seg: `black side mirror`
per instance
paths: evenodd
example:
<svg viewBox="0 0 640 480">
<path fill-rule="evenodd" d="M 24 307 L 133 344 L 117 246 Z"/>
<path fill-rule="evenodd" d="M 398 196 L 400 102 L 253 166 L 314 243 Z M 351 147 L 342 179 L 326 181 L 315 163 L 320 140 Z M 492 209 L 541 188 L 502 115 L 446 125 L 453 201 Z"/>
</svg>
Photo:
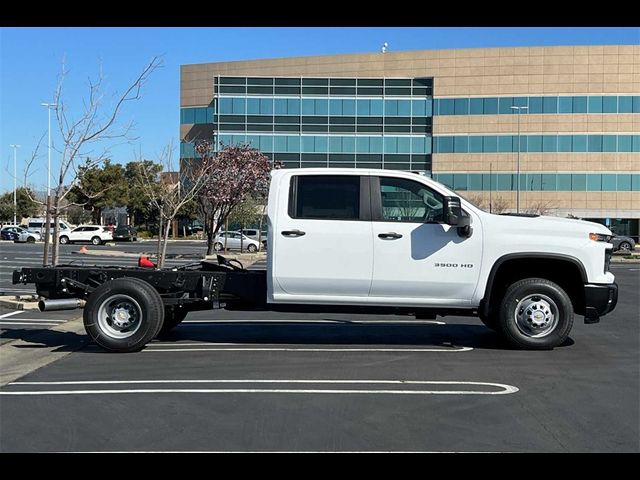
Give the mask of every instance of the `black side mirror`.
<svg viewBox="0 0 640 480">
<path fill-rule="evenodd" d="M 446 224 L 457 227 L 458 236 L 469 238 L 472 234 L 473 230 L 470 224 L 471 220 L 469 215 L 463 215 L 460 198 L 458 197 L 448 196 L 450 197 L 444 197 L 444 205 L 443 209 L 444 215 L 444 220 Z"/>
<path fill-rule="evenodd" d="M 460 198 L 452 196 L 444 197 L 443 213 L 444 215 L 444 222 L 449 225 L 454 226 L 458 226 L 462 218 L 461 211 L 461 203 Z"/>
</svg>

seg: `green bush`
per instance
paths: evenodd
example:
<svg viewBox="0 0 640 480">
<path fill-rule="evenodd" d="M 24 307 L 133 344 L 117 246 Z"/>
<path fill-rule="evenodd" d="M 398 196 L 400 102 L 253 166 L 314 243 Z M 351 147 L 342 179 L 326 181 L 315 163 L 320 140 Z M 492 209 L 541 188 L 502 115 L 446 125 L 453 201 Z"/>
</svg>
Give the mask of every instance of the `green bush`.
<svg viewBox="0 0 640 480">
<path fill-rule="evenodd" d="M 149 239 L 147 238 L 152 238 L 152 234 L 149 231 L 145 230 L 138 230 L 137 233 L 137 237 L 140 238 Z"/>
</svg>

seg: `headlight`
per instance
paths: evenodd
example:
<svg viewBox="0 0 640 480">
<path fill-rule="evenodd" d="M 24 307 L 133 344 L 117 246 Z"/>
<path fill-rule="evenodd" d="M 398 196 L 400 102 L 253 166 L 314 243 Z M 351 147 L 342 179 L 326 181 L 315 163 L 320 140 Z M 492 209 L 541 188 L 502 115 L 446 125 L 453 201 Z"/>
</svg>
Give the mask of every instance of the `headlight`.
<svg viewBox="0 0 640 480">
<path fill-rule="evenodd" d="M 606 242 L 609 243 L 612 237 L 611 235 L 607 235 L 596 233 L 589 233 L 589 238 L 594 241 L 602 242 Z"/>
</svg>

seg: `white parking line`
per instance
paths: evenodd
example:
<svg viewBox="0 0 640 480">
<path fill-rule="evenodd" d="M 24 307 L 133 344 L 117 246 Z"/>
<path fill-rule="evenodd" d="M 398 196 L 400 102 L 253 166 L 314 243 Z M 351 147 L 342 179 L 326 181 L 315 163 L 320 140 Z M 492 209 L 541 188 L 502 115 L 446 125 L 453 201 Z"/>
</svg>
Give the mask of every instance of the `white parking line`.
<svg viewBox="0 0 640 480">
<path fill-rule="evenodd" d="M 261 347 L 255 348 L 237 348 L 233 347 L 219 348 L 151 348 L 154 344 L 150 344 L 143 352 L 223 352 L 227 351 L 248 352 L 268 351 L 291 352 L 409 352 L 413 353 L 418 352 L 454 352 L 452 353 L 464 352 L 473 350 L 473 347 L 430 348 L 417 349 L 405 348 L 380 348 L 376 349 L 370 348 L 265 348 Z"/>
<path fill-rule="evenodd" d="M 10 321 L 0 321 L 0 325 L 21 325 L 42 326 L 50 326 L 59 325 L 59 323 L 55 322 L 32 322 Z"/>
<path fill-rule="evenodd" d="M 500 395 L 516 393 L 520 390 L 516 387 L 504 384 L 485 382 L 457 381 L 420 381 L 398 380 L 153 380 L 151 381 L 94 381 L 60 382 L 15 382 L 8 385 L 70 385 L 170 383 L 261 384 L 303 384 L 318 385 L 323 384 L 378 385 L 382 384 L 391 385 L 469 385 L 474 387 L 478 386 L 501 389 L 497 391 L 485 390 L 383 390 L 349 389 L 297 389 L 287 388 L 265 389 L 261 388 L 185 389 L 163 388 L 142 389 L 88 390 L 0 391 L 0 395 L 76 395 L 166 393 L 209 393 L 218 394 L 241 393 L 318 394 L 350 394 L 423 395 Z"/>
<path fill-rule="evenodd" d="M 20 314 L 25 312 L 23 311 L 19 310 L 17 311 L 11 312 L 1 315 L 0 314 L 0 319 L 2 319 L 15 315 Z"/>
</svg>

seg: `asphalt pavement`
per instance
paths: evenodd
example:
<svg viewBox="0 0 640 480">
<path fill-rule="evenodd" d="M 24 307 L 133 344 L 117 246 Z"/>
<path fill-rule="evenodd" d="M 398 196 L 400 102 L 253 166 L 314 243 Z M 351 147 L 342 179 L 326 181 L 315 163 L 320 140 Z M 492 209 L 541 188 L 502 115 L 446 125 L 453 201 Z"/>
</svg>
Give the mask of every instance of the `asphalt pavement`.
<svg viewBox="0 0 640 480">
<path fill-rule="evenodd" d="M 466 451 L 495 452 L 640 452 L 640 322 L 639 313 L 640 265 L 613 265 L 621 291 L 617 309 L 596 325 L 584 325 L 578 316 L 568 343 L 551 351 L 513 351 L 475 318 L 439 317 L 436 321 L 418 320 L 408 316 L 218 311 L 192 312 L 176 329 L 136 354 L 106 354 L 79 334 L 6 325 L 1 337 L 22 340 L 21 347 L 67 349 L 67 355 L 0 388 L 0 452 L 152 451 L 331 452 Z M 0 319 L 0 321 L 63 321 L 77 322 L 78 312 L 21 313 Z"/>
</svg>

